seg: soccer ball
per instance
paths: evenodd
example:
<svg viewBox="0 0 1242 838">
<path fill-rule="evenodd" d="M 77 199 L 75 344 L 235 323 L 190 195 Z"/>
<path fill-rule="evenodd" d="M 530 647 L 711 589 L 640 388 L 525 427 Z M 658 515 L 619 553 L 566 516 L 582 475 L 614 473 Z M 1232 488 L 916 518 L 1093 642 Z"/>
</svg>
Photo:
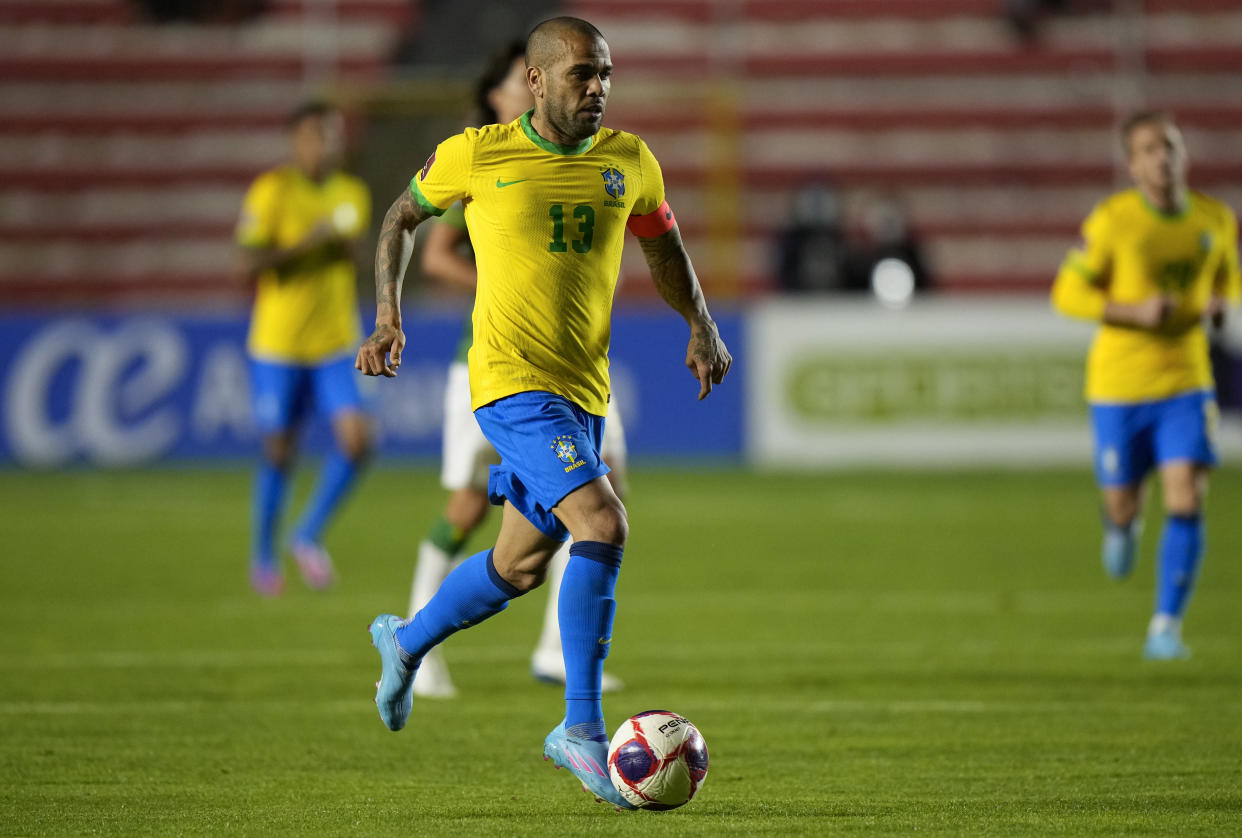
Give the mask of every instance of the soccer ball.
<svg viewBox="0 0 1242 838">
<path fill-rule="evenodd" d="M 635 715 L 621 724 L 610 742 L 608 760 L 610 778 L 621 795 L 630 803 L 640 808 L 654 810 L 674 809 L 688 803 L 704 782 L 708 771 L 708 751 L 703 737 L 692 723 L 678 714 L 663 710 L 652 710 Z"/>
</svg>

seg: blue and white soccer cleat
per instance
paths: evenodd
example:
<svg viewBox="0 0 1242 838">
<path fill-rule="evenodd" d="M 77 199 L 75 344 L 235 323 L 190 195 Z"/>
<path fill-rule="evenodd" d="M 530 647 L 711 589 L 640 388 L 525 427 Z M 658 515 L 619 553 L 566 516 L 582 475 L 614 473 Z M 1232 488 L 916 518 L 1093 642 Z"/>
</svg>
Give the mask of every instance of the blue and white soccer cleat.
<svg viewBox="0 0 1242 838">
<path fill-rule="evenodd" d="M 412 685 L 419 665 L 407 666 L 402 660 L 402 652 L 395 638 L 395 630 L 405 622 L 394 614 L 383 614 L 376 617 L 369 627 L 373 645 L 379 652 L 382 664 L 381 679 L 376 682 L 377 690 L 375 700 L 382 720 L 391 731 L 398 731 L 404 727 L 412 710 Z"/>
<path fill-rule="evenodd" d="M 1191 657 L 1191 650 L 1183 642 L 1178 631 L 1170 628 L 1165 630 L 1149 633 L 1144 647 L 1143 658 L 1149 660 L 1184 660 Z"/>
<path fill-rule="evenodd" d="M 1102 563 L 1108 575 L 1117 580 L 1125 579 L 1131 572 L 1134 566 L 1142 526 L 1132 524 L 1126 527 L 1120 527 L 1106 524 L 1101 549 Z"/>
<path fill-rule="evenodd" d="M 543 754 L 545 760 L 551 760 L 557 768 L 567 768 L 581 781 L 584 790 L 595 796 L 597 801 L 610 803 L 619 810 L 632 810 L 637 808 L 625 800 L 613 785 L 608 772 L 608 743 L 574 735 L 562 722 L 545 737 Z"/>
</svg>

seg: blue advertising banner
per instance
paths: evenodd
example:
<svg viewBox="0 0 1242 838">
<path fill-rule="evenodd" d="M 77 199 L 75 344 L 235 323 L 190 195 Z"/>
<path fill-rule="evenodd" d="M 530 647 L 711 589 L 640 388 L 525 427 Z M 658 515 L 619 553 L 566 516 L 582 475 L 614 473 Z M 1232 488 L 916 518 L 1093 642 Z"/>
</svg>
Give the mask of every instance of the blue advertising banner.
<svg viewBox="0 0 1242 838">
<path fill-rule="evenodd" d="M 258 445 L 252 417 L 249 365 L 244 350 L 245 316 L 13 314 L 0 316 L 0 463 L 34 467 L 74 465 L 140 465 L 168 459 L 214 459 L 252 456 Z M 736 369 L 730 382 L 702 403 L 696 402 L 697 385 L 683 365 L 688 331 L 672 312 L 619 311 L 613 323 L 613 387 L 625 416 L 629 450 L 637 456 L 740 456 L 742 441 L 742 377 Z M 405 326 L 408 342 L 400 377 L 390 380 L 360 378 L 376 419 L 381 455 L 439 457 L 445 375 L 463 325 L 461 312 L 407 313 Z M 720 322 L 726 339 L 737 353 L 741 338 L 740 317 L 727 315 Z M 307 449 L 327 444 L 326 429 L 316 422 L 308 431 Z"/>
</svg>

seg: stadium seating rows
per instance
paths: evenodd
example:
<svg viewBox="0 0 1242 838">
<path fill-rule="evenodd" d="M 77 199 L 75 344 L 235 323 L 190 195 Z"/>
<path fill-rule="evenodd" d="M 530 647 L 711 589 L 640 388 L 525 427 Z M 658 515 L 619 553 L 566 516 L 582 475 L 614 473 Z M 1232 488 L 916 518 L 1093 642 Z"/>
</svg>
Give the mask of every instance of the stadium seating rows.
<svg viewBox="0 0 1242 838">
<path fill-rule="evenodd" d="M 941 287 L 957 290 L 1042 289 L 1091 203 L 1120 180 L 1113 130 L 1119 93 L 1176 111 L 1187 130 L 1194 183 L 1242 208 L 1242 58 L 1234 33 L 1242 30 L 1242 0 L 1147 0 L 1141 54 L 1145 76 L 1136 82 L 1131 60 L 1114 55 L 1126 27 L 1107 14 L 1087 13 L 1047 20 L 1034 44 L 1017 41 L 992 0 L 743 0 L 573 0 L 567 8 L 597 23 L 610 40 L 618 73 L 609 122 L 643 134 L 662 161 L 683 228 L 708 282 L 721 270 L 733 275 L 724 289 L 747 295 L 771 287 L 771 240 L 790 215 L 791 197 L 802 184 L 822 180 L 841 186 L 853 211 L 878 194 L 897 196 L 911 216 Z M 0 212 L 0 294 L 8 300 L 78 299 L 120 295 L 213 298 L 229 295 L 224 279 L 232 223 L 244 183 L 281 153 L 280 119 L 308 77 L 332 67 L 352 80 L 381 78 L 393 41 L 415 6 L 405 0 L 339 0 L 333 18 L 303 14 L 319 6 L 310 0 L 275 0 L 267 16 L 244 26 L 139 25 L 123 0 L 2 0 L 0 9 Z M 640 259 L 627 251 L 625 273 L 642 274 Z M 641 294 L 647 283 L 630 282 L 626 293 Z"/>
</svg>

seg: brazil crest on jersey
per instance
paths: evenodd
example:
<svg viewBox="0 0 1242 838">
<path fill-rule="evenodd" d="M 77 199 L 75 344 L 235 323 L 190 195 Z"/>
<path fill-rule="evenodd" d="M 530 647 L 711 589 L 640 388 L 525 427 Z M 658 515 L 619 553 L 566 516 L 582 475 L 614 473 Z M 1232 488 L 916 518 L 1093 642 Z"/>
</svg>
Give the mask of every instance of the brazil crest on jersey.
<svg viewBox="0 0 1242 838">
<path fill-rule="evenodd" d="M 1177 303 L 1167 325 L 1158 332 L 1101 324 L 1090 350 L 1087 363 L 1086 394 L 1089 401 L 1124 403 L 1156 400 L 1213 386 L 1206 336 L 1201 322 L 1210 299 L 1215 295 L 1237 303 L 1240 287 L 1236 218 L 1227 205 L 1199 192 L 1189 192 L 1186 207 L 1178 214 L 1164 214 L 1152 206 L 1137 188 L 1116 194 L 1097 205 L 1082 226 L 1083 246 L 1069 253 L 1058 274 L 1053 296 L 1056 308 L 1072 316 L 1101 319 L 1107 302 L 1136 303 L 1160 294 L 1171 295 Z"/>
<path fill-rule="evenodd" d="M 659 165 L 643 141 L 632 134 L 605 128 L 576 146 L 560 146 L 541 138 L 530 125 L 530 112 L 508 124 L 471 128 L 442 142 L 411 182 L 410 190 L 426 211 L 439 215 L 459 199 L 462 203 L 479 274 L 473 317 L 474 341 L 468 356 L 473 409 L 522 391 L 546 391 L 561 395 L 593 415 L 606 416 L 609 393 L 608 356 L 612 300 L 618 275 L 626 223 L 630 216 L 650 214 L 664 202 L 664 188 Z"/>
<path fill-rule="evenodd" d="M 310 255 L 278 270 L 265 271 L 258 279 L 248 344 L 249 353 L 265 360 L 287 363 L 312 364 L 336 357 L 353 349 L 360 339 L 355 270 L 347 254 L 326 252 Z M 317 223 L 328 221 L 345 237 L 358 238 L 369 226 L 370 198 L 366 185 L 358 178 L 337 171 L 318 184 L 291 165 L 260 174 L 246 194 L 236 233 L 238 245 L 255 248 L 286 248 L 301 242 Z"/>
</svg>

